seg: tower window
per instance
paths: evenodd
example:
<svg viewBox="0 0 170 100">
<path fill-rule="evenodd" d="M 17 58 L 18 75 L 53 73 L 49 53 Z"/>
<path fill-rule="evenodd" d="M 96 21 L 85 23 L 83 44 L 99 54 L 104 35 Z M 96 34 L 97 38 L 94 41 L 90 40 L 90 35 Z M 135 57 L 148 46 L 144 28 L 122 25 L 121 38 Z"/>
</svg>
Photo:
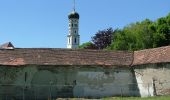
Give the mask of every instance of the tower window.
<svg viewBox="0 0 170 100">
<path fill-rule="evenodd" d="M 73 23 L 72 26 L 73 28 Z"/>
<path fill-rule="evenodd" d="M 74 32 L 77 33 L 77 31 Z"/>
<path fill-rule="evenodd" d="M 75 42 L 76 44 L 77 40 L 75 37 Z"/>
<path fill-rule="evenodd" d="M 69 45 L 70 43 L 70 37 L 69 39 Z"/>
</svg>

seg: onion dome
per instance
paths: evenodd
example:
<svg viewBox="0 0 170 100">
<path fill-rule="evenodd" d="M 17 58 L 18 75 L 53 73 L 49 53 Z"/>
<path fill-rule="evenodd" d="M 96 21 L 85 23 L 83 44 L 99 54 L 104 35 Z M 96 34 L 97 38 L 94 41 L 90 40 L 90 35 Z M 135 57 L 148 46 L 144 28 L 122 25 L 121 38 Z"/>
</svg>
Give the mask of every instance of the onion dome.
<svg viewBox="0 0 170 100">
<path fill-rule="evenodd" d="M 74 18 L 79 19 L 79 14 L 77 12 L 73 11 L 74 12 L 71 12 L 68 16 L 69 19 Z"/>
</svg>

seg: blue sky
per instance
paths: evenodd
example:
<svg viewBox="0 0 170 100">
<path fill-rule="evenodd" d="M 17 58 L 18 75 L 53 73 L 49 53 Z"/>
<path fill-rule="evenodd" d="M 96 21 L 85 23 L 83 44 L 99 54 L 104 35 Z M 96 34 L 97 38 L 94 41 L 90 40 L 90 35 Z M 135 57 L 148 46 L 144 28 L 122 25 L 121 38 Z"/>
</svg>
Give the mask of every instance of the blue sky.
<svg viewBox="0 0 170 100">
<path fill-rule="evenodd" d="M 72 11 L 73 7 L 73 0 L 0 0 L 0 44 L 10 41 L 16 46 L 14 47 L 27 48 L 66 48 L 68 29 L 68 14 Z M 123 27 L 133 22 L 141 21 L 147 18 L 152 19 L 150 20 L 155 20 L 170 13 L 170 0 L 76 0 L 76 10 L 80 15 L 80 29 L 81 43 L 87 42 L 91 40 L 91 38 L 98 30 L 102 30 L 111 27 L 114 29 Z"/>
</svg>

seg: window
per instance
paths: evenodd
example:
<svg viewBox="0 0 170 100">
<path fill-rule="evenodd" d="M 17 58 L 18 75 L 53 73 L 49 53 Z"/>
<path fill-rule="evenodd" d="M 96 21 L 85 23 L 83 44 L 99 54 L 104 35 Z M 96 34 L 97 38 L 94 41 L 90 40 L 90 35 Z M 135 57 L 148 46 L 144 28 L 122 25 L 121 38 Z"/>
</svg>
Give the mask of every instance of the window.
<svg viewBox="0 0 170 100">
<path fill-rule="evenodd" d="M 69 45 L 70 43 L 70 37 L 69 39 Z"/>
<path fill-rule="evenodd" d="M 76 27 L 79 25 L 75 24 L 75 28 Z"/>
<path fill-rule="evenodd" d="M 75 39 L 75 44 L 77 41 L 75 37 Z"/>
<path fill-rule="evenodd" d="M 73 23 L 72 26 L 73 28 Z"/>
<path fill-rule="evenodd" d="M 75 29 L 75 33 L 78 33 L 76 31 Z"/>
</svg>

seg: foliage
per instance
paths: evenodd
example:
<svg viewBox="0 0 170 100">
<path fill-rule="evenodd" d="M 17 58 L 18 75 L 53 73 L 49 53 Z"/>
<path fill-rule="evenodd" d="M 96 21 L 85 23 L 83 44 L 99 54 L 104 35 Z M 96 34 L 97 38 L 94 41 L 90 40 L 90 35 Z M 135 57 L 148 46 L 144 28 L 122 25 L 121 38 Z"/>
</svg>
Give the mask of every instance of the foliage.
<svg viewBox="0 0 170 100">
<path fill-rule="evenodd" d="M 87 43 L 84 43 L 78 47 L 81 49 L 97 49 L 95 45 L 94 44 L 90 42 L 85 42 Z"/>
<path fill-rule="evenodd" d="M 106 49 L 123 50 L 138 50 L 152 48 L 157 47 L 170 45 L 170 13 L 167 17 L 163 17 L 158 19 L 157 21 L 153 22 L 151 20 L 147 19 L 141 22 L 137 22 L 129 25 L 125 27 L 122 29 L 116 29 L 113 34 L 116 36 L 112 39 L 112 44 Z"/>
<path fill-rule="evenodd" d="M 170 14 L 166 17 L 165 17 L 158 19 L 156 23 L 155 24 L 157 25 L 155 25 L 157 29 L 156 32 L 157 33 L 156 36 L 157 34 L 156 39 L 157 39 L 156 43 L 157 45 L 155 46 L 159 46 L 157 47 L 162 46 L 170 45 Z"/>
<path fill-rule="evenodd" d="M 140 22 L 133 23 L 128 25 L 122 29 L 115 29 L 114 32 L 112 28 L 109 28 L 105 30 L 99 31 L 92 37 L 92 38 L 91 42 L 88 42 L 80 46 L 80 48 L 100 49 L 119 50 L 127 50 L 131 51 L 144 49 L 153 48 L 157 47 L 166 46 L 170 45 L 170 12 L 168 16 L 160 18 L 155 21 L 152 21 L 148 19 L 146 19 Z"/>
<path fill-rule="evenodd" d="M 108 46 L 110 46 L 112 40 L 112 36 L 113 30 L 112 28 L 108 28 L 108 29 L 100 31 L 99 31 L 95 34 L 96 35 L 92 37 L 92 42 L 97 48 L 98 49 L 103 49 L 107 47 Z"/>
</svg>

